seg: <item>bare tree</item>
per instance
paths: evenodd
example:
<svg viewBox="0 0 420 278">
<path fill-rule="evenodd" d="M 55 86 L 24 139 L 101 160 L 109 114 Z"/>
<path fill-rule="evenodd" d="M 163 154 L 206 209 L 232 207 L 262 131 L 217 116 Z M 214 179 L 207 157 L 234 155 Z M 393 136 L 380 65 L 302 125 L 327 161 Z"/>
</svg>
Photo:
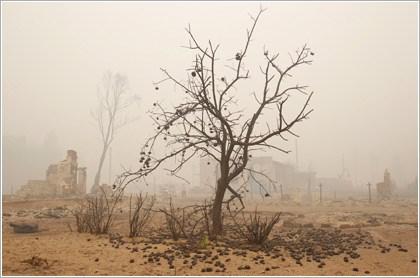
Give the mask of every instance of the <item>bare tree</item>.
<svg viewBox="0 0 420 278">
<path fill-rule="evenodd" d="M 94 188 L 96 188 L 100 183 L 102 167 L 109 149 L 118 129 L 125 125 L 127 121 L 123 112 L 130 104 L 127 100 L 127 85 L 128 85 L 126 76 L 117 73 L 115 74 L 108 71 L 103 75 L 102 86 L 98 90 L 98 98 L 99 104 L 95 113 L 92 113 L 92 117 L 96 120 L 102 142 L 102 149 L 94 181 Z"/>
<path fill-rule="evenodd" d="M 264 149 L 277 150 L 284 153 L 290 152 L 269 141 L 277 136 L 287 142 L 286 134 L 298 136 L 292 129 L 298 123 L 307 118 L 312 111 L 307 109 L 312 93 L 307 93 L 307 86 L 297 85 L 288 85 L 293 72 L 298 66 L 311 64 L 310 57 L 315 54 L 305 45 L 290 57 L 290 64 L 281 68 L 277 61 L 280 54 L 270 54 L 264 49 L 262 56 L 265 65 L 260 68 L 263 79 L 260 93 L 253 92 L 255 109 L 249 117 L 245 116 L 245 108 L 249 109 L 250 106 L 238 108 L 239 94 L 237 87 L 241 82 L 250 78 L 250 72 L 244 65 L 254 32 L 263 10 L 261 9 L 255 17 L 251 16 L 252 24 L 247 33 L 244 47 L 235 54 L 231 60 L 233 75 L 229 77 L 219 74 L 217 52 L 220 46 L 209 41 L 207 46 L 200 44 L 189 27 L 185 29 L 190 39 L 188 49 L 194 52 L 195 56 L 192 67 L 188 71 L 186 80 L 178 79 L 165 69 L 161 69 L 166 78 L 154 84 L 156 90 L 160 90 L 159 85 L 164 82 L 169 82 L 181 89 L 185 100 L 171 109 L 166 109 L 162 103 L 154 103 L 150 114 L 156 125 L 156 133 L 147 140 L 141 151 L 140 166 L 138 170 L 125 172 L 120 177 L 125 185 L 133 181 L 145 177 L 157 169 L 167 160 L 176 160 L 176 167 L 167 170 L 175 176 L 184 165 L 194 157 L 211 157 L 218 165 L 220 172 L 212 205 L 212 228 L 214 236 L 222 233 L 222 205 L 236 199 L 240 201 L 243 206 L 241 193 L 230 183 L 248 169 L 247 164 L 253 151 Z M 285 107 L 292 94 L 304 94 L 304 101 L 300 109 L 293 115 L 285 114 Z M 155 147 L 160 144 L 164 144 L 168 153 L 159 156 L 154 153 Z M 264 113 L 276 111 L 272 121 L 261 124 Z M 226 191 L 230 192 L 231 196 L 225 200 Z"/>
</svg>

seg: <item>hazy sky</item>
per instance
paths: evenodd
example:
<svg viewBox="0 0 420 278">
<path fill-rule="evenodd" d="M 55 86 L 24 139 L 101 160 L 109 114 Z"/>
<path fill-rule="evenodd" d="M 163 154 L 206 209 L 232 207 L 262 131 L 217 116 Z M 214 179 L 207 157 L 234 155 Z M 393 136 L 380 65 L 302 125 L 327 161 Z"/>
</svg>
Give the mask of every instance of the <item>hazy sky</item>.
<svg viewBox="0 0 420 278">
<path fill-rule="evenodd" d="M 121 170 L 120 165 L 134 168 L 137 164 L 139 148 L 145 137 L 151 133 L 150 120 L 146 113 L 154 100 L 163 100 L 169 104 L 179 102 L 179 96 L 170 85 L 156 93 L 152 83 L 162 78 L 159 68 L 164 67 L 183 79 L 193 56 L 189 50 L 179 47 L 189 43 L 184 28 L 190 23 L 199 41 L 205 42 L 209 39 L 222 45 L 219 51 L 223 59 L 230 58 L 243 46 L 246 28 L 250 25 L 249 13 L 257 13 L 260 2 L 176 2 L 113 2 L 29 3 L 10 2 L 2 4 L 2 69 L 3 135 L 23 136 L 35 144 L 40 144 L 51 130 L 58 136 L 64 159 L 66 148 L 78 150 L 81 164 L 88 167 L 89 187 L 92 182 L 100 150 L 99 135 L 89 112 L 96 107 L 96 89 L 105 70 L 127 74 L 130 92 L 142 98 L 135 114 L 141 118 L 121 131 L 113 147 L 114 175 Z M 306 43 L 315 51 L 314 64 L 295 75 L 299 84 L 308 84 L 315 93 L 311 106 L 315 110 L 310 119 L 299 126 L 299 168 L 316 170 L 319 176 L 337 176 L 341 171 L 343 155 L 346 165 L 356 182 L 379 181 L 385 167 L 390 168 L 401 182 L 412 181 L 417 174 L 418 56 L 418 3 L 380 2 L 363 3 L 359 2 L 315 3 L 266 2 L 262 5 L 268 9 L 263 15 L 251 45 L 248 65 L 263 65 L 263 47 L 279 53 L 286 63 L 288 54 Z M 282 161 L 295 162 L 295 155 L 268 154 Z M 260 83 L 250 80 L 247 94 L 261 87 Z M 274 141 L 294 151 L 295 139 L 288 142 Z"/>
</svg>

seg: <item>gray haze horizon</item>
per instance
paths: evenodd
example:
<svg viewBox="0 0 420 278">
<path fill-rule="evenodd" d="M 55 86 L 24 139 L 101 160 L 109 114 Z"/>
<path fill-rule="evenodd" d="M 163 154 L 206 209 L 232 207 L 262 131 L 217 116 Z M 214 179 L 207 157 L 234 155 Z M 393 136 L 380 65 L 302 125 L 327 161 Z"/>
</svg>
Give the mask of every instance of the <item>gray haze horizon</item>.
<svg viewBox="0 0 420 278">
<path fill-rule="evenodd" d="M 163 78 L 160 68 L 166 68 L 176 76 L 184 78 L 193 56 L 191 51 L 180 46 L 188 45 L 188 38 L 184 29 L 189 24 L 200 42 L 205 43 L 210 39 L 216 44 L 220 43 L 220 55 L 223 60 L 231 58 L 243 45 L 247 29 L 250 25 L 249 15 L 258 12 L 260 2 L 98 2 L 26 3 L 8 2 L 2 4 L 2 116 L 3 162 L 3 192 L 8 193 L 22 185 L 29 179 L 43 179 L 48 165 L 64 159 L 67 148 L 78 151 L 79 164 L 88 168 L 88 190 L 92 185 L 101 149 L 99 134 L 90 113 L 97 105 L 97 88 L 106 69 L 126 75 L 129 83 L 129 92 L 141 100 L 130 113 L 139 119 L 124 127 L 118 134 L 112 147 L 112 176 L 122 173 L 123 167 L 134 169 L 138 166 L 139 152 L 145 138 L 153 133 L 152 121 L 146 113 L 155 101 L 163 101 L 170 106 L 181 100 L 171 85 L 155 91 L 153 83 Z M 398 186 L 404 186 L 416 179 L 418 167 L 418 3 L 376 2 L 316 2 L 261 2 L 266 11 L 263 15 L 251 44 L 248 64 L 253 67 L 263 64 L 263 47 L 279 54 L 286 63 L 290 53 L 307 43 L 315 53 L 313 65 L 303 68 L 295 77 L 296 83 L 309 85 L 315 93 L 310 105 L 314 110 L 309 120 L 303 122 L 297 127 L 299 169 L 316 171 L 318 177 L 337 177 L 342 171 L 343 163 L 350 173 L 355 187 L 365 188 L 367 182 L 375 183 L 382 180 L 385 168 L 389 169 Z M 6 141 L 37 149 L 25 158 L 25 167 L 8 164 Z M 293 151 L 287 155 L 276 152 L 257 153 L 286 163 L 295 164 L 295 139 L 290 136 L 288 143 L 276 138 L 275 144 Z M 187 178 L 196 184 L 199 169 L 196 162 L 182 171 Z M 252 77 L 241 93 L 248 95 L 262 86 Z M 108 161 L 103 168 L 103 181 L 108 182 Z M 31 155 L 44 156 L 44 162 L 30 164 L 37 159 Z M 5 177 L 10 177 L 9 185 L 5 183 Z M 251 76 L 260 74 L 255 70 Z"/>
</svg>

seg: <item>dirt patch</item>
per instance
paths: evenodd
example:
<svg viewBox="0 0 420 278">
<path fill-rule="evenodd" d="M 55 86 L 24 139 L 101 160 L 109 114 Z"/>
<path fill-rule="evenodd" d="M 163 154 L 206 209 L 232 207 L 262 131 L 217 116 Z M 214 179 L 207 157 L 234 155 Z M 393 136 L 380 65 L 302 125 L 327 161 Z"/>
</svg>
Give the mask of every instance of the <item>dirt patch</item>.
<svg viewBox="0 0 420 278">
<path fill-rule="evenodd" d="M 125 211 L 119 213 L 112 229 L 112 235 L 97 236 L 70 232 L 68 225 L 74 225 L 74 219 L 70 217 L 37 219 L 42 230 L 35 234 L 14 234 L 8 223 L 15 220 L 17 216 L 12 213 L 20 209 L 41 209 L 61 205 L 57 201 L 48 203 L 31 203 L 29 207 L 4 204 L 4 211 L 13 215 L 3 219 L 3 275 L 10 275 L 227 275 L 367 275 L 417 275 L 417 236 L 418 230 L 416 225 L 401 223 L 417 223 L 417 206 L 402 206 L 397 202 L 381 205 L 361 205 L 353 207 L 345 202 L 320 206 L 302 206 L 279 202 L 271 205 L 257 204 L 266 214 L 282 211 L 282 221 L 275 228 L 268 242 L 263 245 L 251 245 L 246 242 L 228 238 L 207 244 L 203 249 L 198 248 L 199 244 L 182 240 L 174 241 L 158 232 L 158 227 L 162 228 L 162 218 L 154 217 L 150 229 L 142 236 L 132 239 L 128 238 L 128 216 Z M 369 223 L 373 221 L 375 225 L 365 225 L 340 229 L 341 224 Z M 385 224 L 398 216 L 399 223 Z"/>
</svg>

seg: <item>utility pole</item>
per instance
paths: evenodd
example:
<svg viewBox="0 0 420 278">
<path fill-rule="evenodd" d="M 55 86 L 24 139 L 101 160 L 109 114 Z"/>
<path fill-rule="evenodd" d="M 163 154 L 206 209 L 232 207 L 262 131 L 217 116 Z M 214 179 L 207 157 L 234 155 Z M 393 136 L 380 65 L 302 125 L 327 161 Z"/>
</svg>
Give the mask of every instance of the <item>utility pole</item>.
<svg viewBox="0 0 420 278">
<path fill-rule="evenodd" d="M 319 184 L 319 188 L 320 192 L 319 190 L 320 198 L 320 203 L 322 203 L 322 187 L 323 187 L 322 183 Z"/>
<path fill-rule="evenodd" d="M 369 203 L 371 203 L 371 184 L 369 183 L 367 184 L 368 188 L 369 198 Z"/>
</svg>

